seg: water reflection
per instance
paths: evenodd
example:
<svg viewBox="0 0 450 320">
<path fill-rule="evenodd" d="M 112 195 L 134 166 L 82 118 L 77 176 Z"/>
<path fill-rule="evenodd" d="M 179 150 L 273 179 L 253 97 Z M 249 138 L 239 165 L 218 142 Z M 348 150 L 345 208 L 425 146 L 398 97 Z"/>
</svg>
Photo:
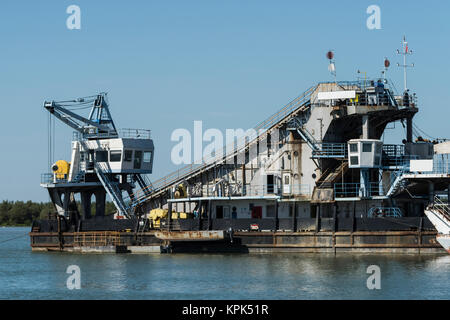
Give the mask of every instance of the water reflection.
<svg viewBox="0 0 450 320">
<path fill-rule="evenodd" d="M 280 254 L 190 255 L 186 254 L 164 255 L 152 254 L 146 255 L 43 253 L 31 253 L 28 238 L 24 237 L 0 247 L 0 299 L 193 299 L 449 299 L 450 257 L 444 251 L 442 255 L 346 254 Z M 66 268 L 73 263 L 81 267 L 82 289 L 69 291 L 66 287 Z M 382 290 L 368 290 L 366 286 L 368 275 L 366 271 L 369 265 L 377 265 L 381 268 Z M 22 228 L 6 228 L 4 238 L 28 231 Z"/>
</svg>

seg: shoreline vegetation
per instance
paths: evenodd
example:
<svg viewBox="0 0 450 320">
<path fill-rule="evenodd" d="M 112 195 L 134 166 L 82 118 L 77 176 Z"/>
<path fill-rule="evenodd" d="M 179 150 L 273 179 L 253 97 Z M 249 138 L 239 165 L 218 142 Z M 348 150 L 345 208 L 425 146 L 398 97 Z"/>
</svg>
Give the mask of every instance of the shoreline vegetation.
<svg viewBox="0 0 450 320">
<path fill-rule="evenodd" d="M 48 219 L 50 215 L 55 214 L 55 209 L 52 203 L 48 202 L 16 201 L 11 201 L 5 200 L 0 203 L 0 227 L 29 227 L 32 225 L 32 221 L 40 219 Z M 105 215 L 113 214 L 116 210 L 112 202 L 106 202 Z M 95 201 L 91 205 L 91 209 L 92 215 L 95 215 Z M 77 202 L 78 211 L 81 212 L 81 206 L 79 202 Z"/>
</svg>

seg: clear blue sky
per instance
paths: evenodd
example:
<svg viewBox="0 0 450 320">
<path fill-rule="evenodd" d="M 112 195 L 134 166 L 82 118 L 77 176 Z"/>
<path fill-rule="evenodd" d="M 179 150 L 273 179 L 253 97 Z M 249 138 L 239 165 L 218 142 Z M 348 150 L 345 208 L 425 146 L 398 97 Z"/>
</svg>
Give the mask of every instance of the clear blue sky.
<svg viewBox="0 0 450 320">
<path fill-rule="evenodd" d="M 42 106 L 43 100 L 71 98 L 108 91 L 112 113 L 118 127 L 151 128 L 155 144 L 154 179 L 164 175 L 177 168 L 170 162 L 170 151 L 174 144 L 170 139 L 171 132 L 178 127 L 192 130 L 194 120 L 203 120 L 204 128 L 250 128 L 277 110 L 308 87 L 319 81 L 330 81 L 325 54 L 328 49 L 335 49 L 338 80 L 354 80 L 358 69 L 368 72 L 368 76 L 379 77 L 385 55 L 393 62 L 388 76 L 395 81 L 398 89 L 402 88 L 402 72 L 395 65 L 401 59 L 395 54 L 404 33 L 415 53 L 411 59 L 416 65 L 409 78 L 409 87 L 418 93 L 422 109 L 415 121 L 426 132 L 437 137 L 450 137 L 448 128 L 450 91 L 447 84 L 450 25 L 448 21 L 450 6 L 449 1 L 245 1 L 241 0 L 125 1 L 42 1 L 2 0 L 0 6 L 0 89 L 1 105 L 0 128 L 0 199 L 47 201 L 47 193 L 39 187 L 40 173 L 47 172 L 47 115 Z M 56 158 L 69 159 L 71 129 L 57 124 Z M 66 8 L 73 3 L 81 7 L 82 30 L 67 30 L 66 25 Z M 381 30 L 367 30 L 366 25 L 366 8 L 373 3 L 381 7 Z"/>
</svg>

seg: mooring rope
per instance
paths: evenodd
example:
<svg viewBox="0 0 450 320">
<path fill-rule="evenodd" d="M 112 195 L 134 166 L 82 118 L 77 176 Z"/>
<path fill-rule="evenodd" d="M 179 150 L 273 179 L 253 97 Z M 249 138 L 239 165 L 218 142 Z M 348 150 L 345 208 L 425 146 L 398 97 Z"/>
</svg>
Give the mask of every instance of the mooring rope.
<svg viewBox="0 0 450 320">
<path fill-rule="evenodd" d="M 16 237 L 4 240 L 2 240 L 1 239 L 0 244 L 14 240 L 21 238 L 25 236 L 28 236 L 28 233 L 21 235 Z"/>
</svg>

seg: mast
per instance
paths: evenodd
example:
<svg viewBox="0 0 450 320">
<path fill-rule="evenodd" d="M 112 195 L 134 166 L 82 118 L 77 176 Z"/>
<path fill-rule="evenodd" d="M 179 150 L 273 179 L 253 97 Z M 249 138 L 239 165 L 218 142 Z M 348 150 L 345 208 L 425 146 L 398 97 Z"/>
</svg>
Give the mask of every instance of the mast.
<svg viewBox="0 0 450 320">
<path fill-rule="evenodd" d="M 404 71 L 404 90 L 406 93 L 408 89 L 407 84 L 407 68 L 412 67 L 410 68 L 414 67 L 414 63 L 413 63 L 409 65 L 407 63 L 407 56 L 413 54 L 413 51 L 409 49 L 408 44 L 406 40 L 406 36 L 404 36 L 402 42 L 402 48 L 401 50 L 397 49 L 397 54 L 402 55 L 403 57 L 403 64 L 396 63 L 398 67 L 403 67 Z"/>
</svg>

